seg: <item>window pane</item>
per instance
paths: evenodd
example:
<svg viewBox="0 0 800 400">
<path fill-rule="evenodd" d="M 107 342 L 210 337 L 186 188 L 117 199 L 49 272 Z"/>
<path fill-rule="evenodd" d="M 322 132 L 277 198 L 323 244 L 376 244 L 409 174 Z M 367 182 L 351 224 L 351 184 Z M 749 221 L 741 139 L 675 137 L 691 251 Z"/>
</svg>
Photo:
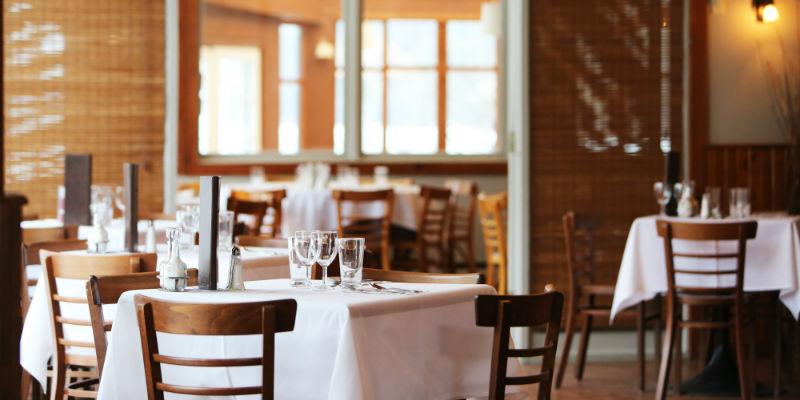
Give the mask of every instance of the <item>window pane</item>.
<svg viewBox="0 0 800 400">
<path fill-rule="evenodd" d="M 341 20 L 337 20 L 335 27 L 335 64 L 336 68 L 343 68 L 344 64 L 345 35 L 345 25 L 344 21 L 340 19 Z"/>
<path fill-rule="evenodd" d="M 280 104 L 279 121 L 279 152 L 282 154 L 297 154 L 299 150 L 299 126 L 300 104 L 300 85 L 296 83 L 281 83 L 279 87 L 279 100 Z"/>
<path fill-rule="evenodd" d="M 383 68 L 384 36 L 383 21 L 364 21 L 362 24 L 362 68 Z"/>
<path fill-rule="evenodd" d="M 279 77 L 283 80 L 296 80 L 300 78 L 301 72 L 301 37 L 302 33 L 299 25 L 293 24 L 279 24 Z"/>
<path fill-rule="evenodd" d="M 436 153 L 438 149 L 437 104 L 437 92 L 438 88 L 436 71 L 388 71 L 387 76 L 387 116 L 386 147 L 387 153 L 398 154 L 429 154 Z"/>
<path fill-rule="evenodd" d="M 447 123 L 446 154 L 488 154 L 497 152 L 498 137 L 496 128 L 497 118 L 497 78 L 495 73 L 491 71 L 478 71 L 474 72 L 458 71 L 448 71 L 447 76 Z"/>
<path fill-rule="evenodd" d="M 340 70 L 336 70 L 335 75 L 335 102 L 334 106 L 335 110 L 334 135 L 334 154 L 344 154 L 344 143 L 345 139 L 344 134 L 344 71 Z"/>
<path fill-rule="evenodd" d="M 362 74 L 362 135 L 361 142 L 362 152 L 366 154 L 379 154 L 383 152 L 383 80 L 382 73 L 377 71 L 364 71 Z"/>
<path fill-rule="evenodd" d="M 438 55 L 438 29 L 437 22 L 432 20 L 392 19 L 387 21 L 387 62 L 390 67 L 432 67 L 437 65 Z"/>
<path fill-rule="evenodd" d="M 497 38 L 493 35 L 484 33 L 483 28 L 480 21 L 468 20 L 461 20 L 457 21 L 448 21 L 446 26 L 447 54 L 447 64 L 451 67 L 494 67 L 497 63 Z"/>
</svg>

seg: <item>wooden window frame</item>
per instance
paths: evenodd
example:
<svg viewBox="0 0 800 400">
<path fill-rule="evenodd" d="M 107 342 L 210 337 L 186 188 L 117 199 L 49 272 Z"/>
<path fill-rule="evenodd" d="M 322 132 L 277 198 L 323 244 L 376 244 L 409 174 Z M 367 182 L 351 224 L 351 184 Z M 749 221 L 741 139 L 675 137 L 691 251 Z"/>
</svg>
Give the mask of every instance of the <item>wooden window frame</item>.
<svg viewBox="0 0 800 400">
<path fill-rule="evenodd" d="M 178 173 L 185 175 L 247 175 L 252 167 L 263 167 L 268 174 L 292 174 L 299 163 L 308 160 L 300 160 L 296 157 L 286 156 L 288 162 L 276 162 L 272 160 L 256 160 L 251 156 L 243 156 L 241 161 L 233 162 L 213 162 L 202 159 L 198 149 L 198 114 L 200 109 L 199 98 L 200 75 L 198 66 L 201 41 L 200 0 L 179 0 L 179 91 L 178 142 Z M 494 175 L 507 173 L 507 162 L 502 152 L 493 156 L 483 156 L 440 155 L 431 157 L 421 157 L 418 162 L 414 157 L 369 155 L 355 160 L 344 157 L 334 157 L 326 161 L 334 163 L 349 164 L 358 168 L 363 173 L 371 173 L 375 165 L 387 165 L 394 174 L 463 174 Z M 467 161 L 471 158 L 477 161 Z M 301 84 L 301 97 L 303 88 Z"/>
</svg>

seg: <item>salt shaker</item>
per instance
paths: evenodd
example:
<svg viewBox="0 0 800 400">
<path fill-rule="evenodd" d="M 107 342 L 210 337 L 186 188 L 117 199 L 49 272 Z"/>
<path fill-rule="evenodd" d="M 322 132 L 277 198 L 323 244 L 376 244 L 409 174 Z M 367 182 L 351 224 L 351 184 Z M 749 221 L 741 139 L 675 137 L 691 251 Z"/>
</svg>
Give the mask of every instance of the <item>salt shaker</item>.
<svg viewBox="0 0 800 400">
<path fill-rule="evenodd" d="M 90 208 L 92 215 L 93 229 L 89 234 L 87 239 L 88 253 L 106 253 L 109 240 L 107 231 L 105 229 L 102 223 L 105 217 L 105 205 L 102 203 L 95 203 L 90 206 Z"/>
<path fill-rule="evenodd" d="M 147 226 L 146 237 L 146 241 L 145 252 L 152 253 L 156 252 L 156 234 L 153 220 L 148 220 Z"/>
<path fill-rule="evenodd" d="M 188 276 L 187 265 L 180 259 L 180 229 L 175 227 L 167 228 L 167 244 L 168 246 L 167 259 L 159 264 L 158 269 L 160 276 L 160 282 L 161 286 L 164 290 L 176 292 L 184 291 L 187 284 Z"/>
<path fill-rule="evenodd" d="M 243 276 L 243 270 L 241 257 L 241 253 L 239 247 L 234 245 L 231 251 L 231 256 L 228 281 L 226 288 L 226 290 L 237 291 L 241 291 L 245 290 Z"/>
</svg>

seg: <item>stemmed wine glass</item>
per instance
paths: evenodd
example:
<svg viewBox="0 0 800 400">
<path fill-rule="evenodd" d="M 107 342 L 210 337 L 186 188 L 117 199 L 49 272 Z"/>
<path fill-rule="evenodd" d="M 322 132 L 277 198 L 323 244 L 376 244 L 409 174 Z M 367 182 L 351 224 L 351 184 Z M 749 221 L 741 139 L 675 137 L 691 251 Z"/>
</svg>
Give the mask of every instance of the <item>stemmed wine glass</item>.
<svg viewBox="0 0 800 400">
<path fill-rule="evenodd" d="M 316 236 L 315 257 L 323 272 L 322 281 L 322 285 L 314 287 L 315 289 L 324 290 L 328 290 L 327 281 L 327 268 L 334 260 L 337 254 L 337 231 L 319 231 Z"/>
<path fill-rule="evenodd" d="M 666 212 L 666 205 L 672 197 L 672 188 L 667 184 L 663 182 L 659 181 L 654 183 L 653 189 L 655 198 L 660 207 L 660 214 L 665 216 Z"/>
<path fill-rule="evenodd" d="M 314 264 L 316 260 L 316 237 L 317 233 L 312 231 L 296 231 L 294 234 L 293 249 L 297 263 L 306 268 L 307 279 L 310 284 L 311 281 L 311 268 Z"/>
</svg>

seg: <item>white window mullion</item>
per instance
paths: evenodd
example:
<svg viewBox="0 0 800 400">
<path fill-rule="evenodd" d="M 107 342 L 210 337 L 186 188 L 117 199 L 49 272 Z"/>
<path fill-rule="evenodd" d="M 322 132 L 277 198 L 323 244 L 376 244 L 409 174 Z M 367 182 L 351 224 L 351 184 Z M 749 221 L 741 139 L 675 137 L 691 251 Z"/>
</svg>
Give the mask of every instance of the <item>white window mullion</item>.
<svg viewBox="0 0 800 400">
<path fill-rule="evenodd" d="M 344 158 L 353 161 L 360 159 L 361 137 L 361 34 L 362 0 L 342 0 L 342 13 L 345 25 L 344 80 L 344 113 L 345 145 Z"/>
</svg>

